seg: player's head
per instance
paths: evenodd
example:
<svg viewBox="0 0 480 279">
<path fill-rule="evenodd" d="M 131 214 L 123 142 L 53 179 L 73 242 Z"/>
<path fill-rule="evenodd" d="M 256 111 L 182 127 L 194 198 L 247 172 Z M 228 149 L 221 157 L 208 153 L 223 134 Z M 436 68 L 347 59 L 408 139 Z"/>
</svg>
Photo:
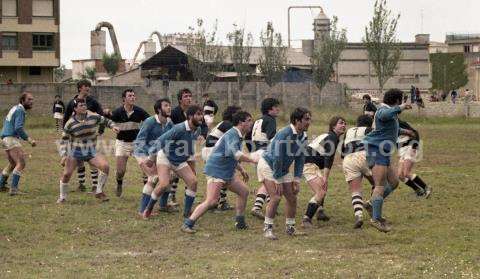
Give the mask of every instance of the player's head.
<svg viewBox="0 0 480 279">
<path fill-rule="evenodd" d="M 75 114 L 85 114 L 87 111 L 87 107 L 86 102 L 84 99 L 80 99 L 78 98 L 73 100 L 73 106 Z"/>
<path fill-rule="evenodd" d="M 222 120 L 224 121 L 228 121 L 233 122 L 233 115 L 237 112 L 241 110 L 241 107 L 237 106 L 228 106 L 224 111 L 222 115 Z"/>
<path fill-rule="evenodd" d="M 238 111 L 233 115 L 232 124 L 236 127 L 240 129 L 243 134 L 244 134 L 250 131 L 253 125 L 253 122 L 251 114 L 245 111 Z"/>
<path fill-rule="evenodd" d="M 122 100 L 124 104 L 129 105 L 134 105 L 136 100 L 136 98 L 135 93 L 133 89 L 130 88 L 125 90 L 122 93 Z"/>
<path fill-rule="evenodd" d="M 158 100 L 157 100 L 154 105 L 154 109 L 155 113 L 164 117 L 170 117 L 171 113 L 171 103 L 169 99 L 167 98 L 163 98 Z"/>
<path fill-rule="evenodd" d="M 86 79 L 82 79 L 77 82 L 77 89 L 79 93 L 89 94 L 91 86 L 91 82 L 90 81 Z"/>
<path fill-rule="evenodd" d="M 291 113 L 290 118 L 290 123 L 297 127 L 300 131 L 297 132 L 302 132 L 307 131 L 309 126 L 311 122 L 311 113 L 308 109 L 300 107 L 298 107 Z"/>
<path fill-rule="evenodd" d="M 32 94 L 28 92 L 23 92 L 19 98 L 19 103 L 27 110 L 31 109 L 33 106 L 33 102 L 34 98 Z"/>
<path fill-rule="evenodd" d="M 401 90 L 397 89 L 389 89 L 385 94 L 382 102 L 390 106 L 393 106 L 402 104 L 403 98 L 403 93 Z"/>
<path fill-rule="evenodd" d="M 182 88 L 184 89 L 180 89 L 177 94 L 177 99 L 180 106 L 184 107 L 188 107 L 191 105 L 192 99 L 192 95 L 191 91 L 187 88 Z"/>
<path fill-rule="evenodd" d="M 61 100 L 61 96 L 59 95 L 55 95 L 55 100 L 57 101 Z"/>
<path fill-rule="evenodd" d="M 363 95 L 362 99 L 366 104 L 366 102 L 370 102 L 371 100 L 371 98 L 369 94 L 364 94 L 366 95 Z"/>
<path fill-rule="evenodd" d="M 346 122 L 344 118 L 340 116 L 335 116 L 331 118 L 329 122 L 329 130 L 330 132 L 334 132 L 338 135 L 345 133 L 346 127 Z"/>
<path fill-rule="evenodd" d="M 261 111 L 263 115 L 267 114 L 273 117 L 277 117 L 280 111 L 280 107 L 279 109 L 280 104 L 279 100 L 274 98 L 267 98 L 263 100 L 261 104 Z"/>
<path fill-rule="evenodd" d="M 186 113 L 187 120 L 191 120 L 192 124 L 196 127 L 200 126 L 203 120 L 203 109 L 200 107 L 196 105 L 192 105 L 187 108 Z"/>
<path fill-rule="evenodd" d="M 357 117 L 356 126 L 359 127 L 364 127 L 371 128 L 373 123 L 373 120 L 371 116 L 367 115 L 361 115 Z"/>
</svg>

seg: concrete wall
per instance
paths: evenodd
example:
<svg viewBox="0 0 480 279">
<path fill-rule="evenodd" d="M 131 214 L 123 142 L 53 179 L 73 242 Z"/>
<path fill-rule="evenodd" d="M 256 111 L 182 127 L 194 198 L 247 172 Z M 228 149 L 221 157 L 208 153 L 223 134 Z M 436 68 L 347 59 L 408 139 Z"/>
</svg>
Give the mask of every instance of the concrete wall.
<svg viewBox="0 0 480 279">
<path fill-rule="evenodd" d="M 279 98 L 287 109 L 299 106 L 313 108 L 319 105 L 341 105 L 346 103 L 343 86 L 339 84 L 328 84 L 321 94 L 313 84 L 291 83 L 279 84 L 273 88 L 269 88 L 265 83 L 248 83 L 240 95 L 235 83 L 213 83 L 208 92 L 221 108 L 231 104 L 240 105 L 250 111 L 259 110 L 262 99 L 268 96 Z M 201 103 L 202 99 L 195 82 L 171 82 L 168 90 L 164 90 L 160 81 L 153 81 L 150 87 L 138 86 L 110 86 L 102 84 L 92 87 L 92 95 L 96 97 L 104 107 L 112 109 L 121 105 L 121 93 L 127 88 L 133 88 L 136 93 L 138 105 L 153 112 L 153 102 L 157 99 L 163 97 L 169 97 L 176 106 L 176 93 L 183 88 L 190 88 L 193 93 L 194 102 Z M 17 102 L 21 91 L 25 89 L 33 93 L 35 98 L 33 113 L 51 115 L 51 106 L 56 94 L 61 95 L 65 103 L 77 93 L 76 84 L 51 84 L 28 84 L 0 85 L 0 111 L 8 109 Z"/>
</svg>

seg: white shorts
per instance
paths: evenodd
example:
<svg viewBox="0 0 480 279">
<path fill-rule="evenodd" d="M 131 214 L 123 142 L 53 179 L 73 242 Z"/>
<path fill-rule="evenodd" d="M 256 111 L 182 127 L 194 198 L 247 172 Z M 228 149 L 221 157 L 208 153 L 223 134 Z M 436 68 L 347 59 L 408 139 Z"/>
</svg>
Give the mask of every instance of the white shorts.
<svg viewBox="0 0 480 279">
<path fill-rule="evenodd" d="M 134 143 L 132 142 L 125 142 L 120 140 L 116 140 L 115 143 L 115 156 L 118 157 L 120 156 L 125 157 L 129 157 L 133 155 L 134 147 Z"/>
<path fill-rule="evenodd" d="M 203 147 L 202 150 L 201 155 L 203 160 L 206 162 L 208 158 L 212 152 L 213 151 L 213 147 Z"/>
<path fill-rule="evenodd" d="M 306 163 L 304 164 L 303 175 L 307 182 L 317 178 L 322 178 L 323 176 L 322 171 L 316 164 L 312 163 Z"/>
<path fill-rule="evenodd" d="M 207 183 L 207 185 L 213 183 L 224 183 L 222 184 L 226 185 L 231 181 L 226 181 L 222 179 L 213 177 L 207 175 L 206 177 Z"/>
<path fill-rule="evenodd" d="M 1 149 L 8 150 L 18 147 L 19 148 L 23 147 L 22 146 L 20 141 L 21 140 L 15 137 L 4 137 L 0 142 Z"/>
<path fill-rule="evenodd" d="M 413 149 L 412 146 L 408 145 L 407 146 L 401 147 L 398 151 L 400 159 L 400 161 L 407 161 L 407 160 L 415 163 L 419 161 L 420 161 L 420 154 L 419 150 Z"/>
<path fill-rule="evenodd" d="M 277 179 L 276 180 L 273 176 L 273 171 L 263 157 L 261 157 L 257 165 L 257 171 L 258 181 L 262 183 L 265 179 L 268 180 L 275 182 L 276 184 L 289 183 L 293 182 L 294 180 L 292 174 L 289 173 Z"/>
<path fill-rule="evenodd" d="M 177 171 L 189 166 L 187 162 L 184 162 L 177 166 L 173 165 L 168 159 L 163 150 L 160 150 L 157 155 L 157 159 L 156 162 L 157 166 L 160 165 L 164 165 L 168 166 L 171 170 L 176 171 Z"/>
<path fill-rule="evenodd" d="M 262 156 L 265 151 L 266 150 L 260 149 L 252 153 L 250 153 L 249 157 L 253 160 L 257 162 L 259 162 L 260 158 L 262 158 Z"/>
<path fill-rule="evenodd" d="M 54 113 L 53 117 L 55 118 L 53 119 L 58 119 L 62 120 L 64 117 L 65 116 L 61 113 L 55 112 L 57 113 Z"/>
<path fill-rule="evenodd" d="M 349 154 L 343 159 L 343 172 L 345 176 L 345 181 L 349 182 L 357 178 L 364 176 L 372 176 L 372 173 L 368 166 L 366 158 L 366 151 L 361 151 Z"/>
</svg>

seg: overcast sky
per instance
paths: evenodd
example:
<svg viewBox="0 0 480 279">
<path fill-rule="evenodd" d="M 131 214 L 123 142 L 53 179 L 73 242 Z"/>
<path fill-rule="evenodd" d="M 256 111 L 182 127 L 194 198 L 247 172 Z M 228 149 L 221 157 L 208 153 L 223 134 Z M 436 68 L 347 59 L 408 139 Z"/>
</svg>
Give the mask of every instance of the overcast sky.
<svg viewBox="0 0 480 279">
<path fill-rule="evenodd" d="M 81 1 L 65 0 L 61 2 L 61 62 L 71 68 L 71 59 L 90 59 L 90 33 L 101 20 L 113 23 L 123 57 L 131 60 L 140 42 L 146 39 L 152 31 L 156 30 L 163 34 L 178 32 L 186 32 L 196 21 L 199 17 L 205 20 L 209 29 L 217 18 L 219 22 L 219 38 L 226 43 L 225 35 L 232 29 L 233 22 L 243 26 L 254 35 L 257 45 L 260 31 L 265 27 L 267 21 L 273 21 L 275 29 L 281 32 L 287 41 L 287 7 L 294 5 L 321 5 L 329 17 L 337 16 L 341 27 L 346 28 L 349 41 L 356 42 L 361 41 L 365 26 L 371 18 L 374 0 L 326 0 L 322 1 L 304 0 L 244 0 L 240 1 L 222 0 L 177 0 L 173 1 L 157 0 L 85 0 Z M 480 33 L 480 22 L 478 15 L 480 8 L 480 0 L 388 0 L 388 6 L 393 12 L 401 15 L 398 31 L 398 36 L 401 41 L 413 41 L 416 33 L 431 33 L 431 39 L 435 41 L 444 41 L 446 33 L 452 32 L 473 33 Z M 292 39 L 313 39 L 312 23 L 319 10 L 292 10 Z M 107 51 L 112 52 L 111 41 L 107 37 Z"/>
</svg>

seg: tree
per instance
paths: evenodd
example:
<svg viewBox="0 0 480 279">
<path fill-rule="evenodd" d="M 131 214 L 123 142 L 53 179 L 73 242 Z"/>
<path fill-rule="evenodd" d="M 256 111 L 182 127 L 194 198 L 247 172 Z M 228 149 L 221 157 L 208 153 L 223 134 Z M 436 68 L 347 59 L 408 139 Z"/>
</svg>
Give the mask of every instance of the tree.
<svg viewBox="0 0 480 279">
<path fill-rule="evenodd" d="M 432 67 L 432 88 L 434 89 L 441 90 L 445 93 L 458 88 L 465 86 L 468 82 L 468 75 L 466 71 L 467 67 L 463 53 L 434 53 L 430 55 L 430 60 Z"/>
<path fill-rule="evenodd" d="M 217 29 L 217 21 L 215 24 L 212 32 L 207 32 L 204 27 L 202 19 L 197 19 L 197 28 L 189 27 L 187 50 L 188 58 L 188 66 L 193 75 L 194 79 L 199 82 L 201 95 L 207 91 L 215 77 L 215 73 L 219 72 L 222 70 L 225 54 L 216 37 Z"/>
<path fill-rule="evenodd" d="M 286 49 L 283 44 L 281 33 L 275 33 L 272 22 L 268 22 L 266 31 L 261 32 L 260 38 L 262 45 L 263 55 L 259 59 L 259 64 L 260 72 L 264 75 L 266 83 L 271 87 L 281 81 L 285 70 L 285 65 L 287 62 Z"/>
<path fill-rule="evenodd" d="M 113 77 L 118 71 L 120 66 L 121 56 L 116 53 L 111 53 L 113 54 L 104 53 L 102 59 L 103 65 L 109 76 Z"/>
<path fill-rule="evenodd" d="M 365 27 L 365 36 L 363 40 L 368 52 L 368 57 L 373 66 L 378 81 L 380 93 L 382 93 L 386 83 L 393 75 L 398 68 L 398 63 L 401 57 L 401 50 L 396 35 L 397 26 L 400 15 L 392 17 L 391 12 L 386 7 L 386 0 L 376 0 L 374 8 L 374 16 L 367 27 Z"/>
<path fill-rule="evenodd" d="M 84 73 L 82 75 L 82 79 L 88 79 L 95 83 L 96 79 L 97 70 L 93 67 L 87 66 L 86 68 L 85 66 Z"/>
<path fill-rule="evenodd" d="M 335 71 L 334 68 L 340 58 L 342 52 L 345 48 L 347 43 L 346 30 L 344 29 L 338 30 L 337 26 L 338 18 L 334 16 L 332 21 L 330 33 L 324 37 L 320 45 L 314 49 L 311 61 L 313 77 L 315 83 L 320 92 L 330 80 Z"/>
<path fill-rule="evenodd" d="M 55 79 L 57 82 L 62 82 L 66 74 L 66 69 L 65 65 L 62 64 L 60 67 L 54 69 L 54 73 Z"/>
<path fill-rule="evenodd" d="M 237 81 L 239 90 L 242 92 L 245 85 L 248 80 L 248 76 L 252 70 L 250 66 L 250 54 L 251 56 L 253 38 L 251 33 L 245 34 L 245 28 L 240 28 L 235 24 L 233 24 L 234 30 L 226 35 L 231 44 L 229 48 L 230 56 L 234 69 L 237 74 Z"/>
</svg>

